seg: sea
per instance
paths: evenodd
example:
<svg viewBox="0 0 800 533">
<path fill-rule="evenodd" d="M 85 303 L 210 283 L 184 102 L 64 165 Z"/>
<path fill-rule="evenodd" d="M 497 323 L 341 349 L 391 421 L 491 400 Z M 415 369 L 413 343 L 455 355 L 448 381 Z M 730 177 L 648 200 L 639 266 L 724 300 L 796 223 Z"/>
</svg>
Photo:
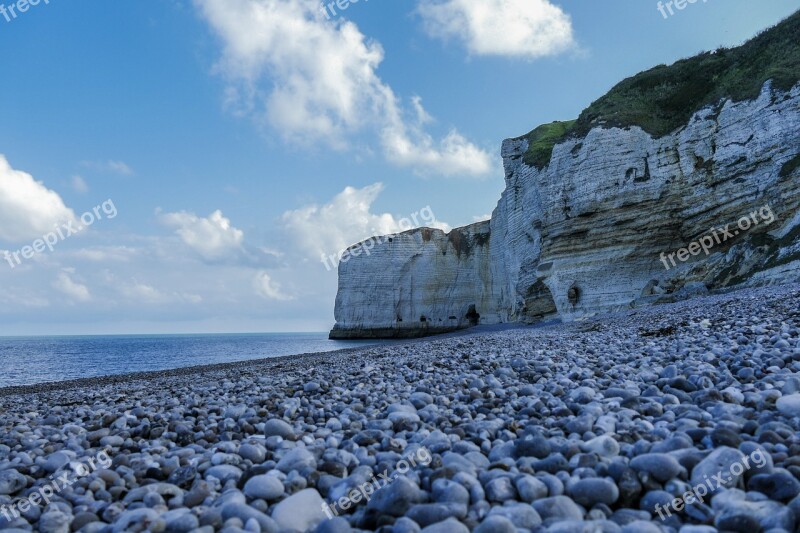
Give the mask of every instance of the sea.
<svg viewBox="0 0 800 533">
<path fill-rule="evenodd" d="M 217 364 L 337 350 L 385 343 L 385 341 L 329 341 L 327 333 L 268 333 L 262 334 L 149 335 L 73 336 L 21 337 L 0 337 L 0 388 L 93 377 L 172 369 L 202 365 Z"/>
</svg>

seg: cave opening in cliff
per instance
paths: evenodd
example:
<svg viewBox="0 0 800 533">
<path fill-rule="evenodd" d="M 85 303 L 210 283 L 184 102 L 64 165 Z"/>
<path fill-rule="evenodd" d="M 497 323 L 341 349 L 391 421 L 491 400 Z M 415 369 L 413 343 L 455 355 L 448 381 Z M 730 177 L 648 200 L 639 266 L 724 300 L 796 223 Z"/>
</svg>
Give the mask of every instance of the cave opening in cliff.
<svg viewBox="0 0 800 533">
<path fill-rule="evenodd" d="M 522 312 L 525 319 L 533 321 L 543 319 L 549 316 L 557 314 L 558 310 L 552 293 L 543 280 L 539 280 L 529 287 L 525 294 L 524 305 Z"/>
<path fill-rule="evenodd" d="M 580 298 L 581 293 L 579 288 L 577 285 L 573 285 L 568 289 L 567 293 L 567 297 L 570 304 L 574 307 L 578 302 Z"/>
<path fill-rule="evenodd" d="M 475 326 L 479 324 L 480 318 L 480 314 L 478 313 L 474 304 L 471 304 L 468 309 L 468 311 L 464 317 L 469 321 L 470 326 Z"/>
</svg>

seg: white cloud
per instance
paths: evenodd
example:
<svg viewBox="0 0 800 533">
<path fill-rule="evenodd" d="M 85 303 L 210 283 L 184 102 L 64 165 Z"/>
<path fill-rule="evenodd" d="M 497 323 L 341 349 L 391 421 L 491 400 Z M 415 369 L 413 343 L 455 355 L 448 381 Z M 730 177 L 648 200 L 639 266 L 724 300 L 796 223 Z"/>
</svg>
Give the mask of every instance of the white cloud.
<svg viewBox="0 0 800 533">
<path fill-rule="evenodd" d="M 254 280 L 254 288 L 259 295 L 266 299 L 281 301 L 289 301 L 294 299 L 293 297 L 283 292 L 280 285 L 272 280 L 269 274 L 265 271 L 261 271 L 256 276 Z"/>
<path fill-rule="evenodd" d="M 434 121 L 433 117 L 429 115 L 422 105 L 422 99 L 419 95 L 412 97 L 411 102 L 417 118 L 417 121 L 420 125 L 430 123 Z"/>
<path fill-rule="evenodd" d="M 450 226 L 436 220 L 432 209 L 422 206 L 419 211 L 404 216 L 399 219 L 388 213 L 376 214 L 371 212 L 372 205 L 384 188 L 383 184 L 376 183 L 361 189 L 347 187 L 325 205 L 308 205 L 299 209 L 285 212 L 282 216 L 282 221 L 286 230 L 296 239 L 298 246 L 303 253 L 314 259 L 339 253 L 348 247 L 371 237 L 391 234 L 418 226 L 425 226 L 448 230 Z"/>
<path fill-rule="evenodd" d="M 91 295 L 87 286 L 73 280 L 67 271 L 60 273 L 54 282 L 53 287 L 74 300 L 85 302 L 91 300 Z"/>
<path fill-rule="evenodd" d="M 145 269 L 137 268 L 137 272 L 131 276 L 120 277 L 108 269 L 104 269 L 98 277 L 106 287 L 120 296 L 113 300 L 117 303 L 125 301 L 138 304 L 179 304 L 183 303 L 198 304 L 204 300 L 201 296 L 192 292 L 170 291 L 163 291 L 148 283 L 138 281 L 139 273 Z M 162 285 L 176 286 L 174 281 L 162 279 L 158 280 Z M 145 272 L 146 275 L 157 277 L 159 272 Z M 190 284 L 195 281 L 190 279 Z"/>
<path fill-rule="evenodd" d="M 5 156 L 0 154 L 0 239 L 15 242 L 25 241 L 37 238 L 50 231 L 57 225 L 75 220 L 75 213 L 66 206 L 60 196 L 55 192 L 45 187 L 43 183 L 36 181 L 30 174 L 11 168 Z"/>
<path fill-rule="evenodd" d="M 149 285 L 135 281 L 130 284 L 119 286 L 119 291 L 128 298 L 151 303 L 163 301 L 164 297 L 160 291 Z"/>
<path fill-rule="evenodd" d="M 491 158 L 485 152 L 469 142 L 454 129 L 437 143 L 431 137 L 420 130 L 415 130 L 412 138 L 404 124 L 398 124 L 383 131 L 382 139 L 384 148 L 388 159 L 398 165 L 415 168 L 419 175 L 439 174 L 443 176 L 485 176 L 493 169 Z"/>
<path fill-rule="evenodd" d="M 135 174 L 134 170 L 126 163 L 122 161 L 112 160 L 106 161 L 83 161 L 81 164 L 85 167 L 102 172 L 107 172 L 123 176 L 131 176 Z"/>
<path fill-rule="evenodd" d="M 282 258 L 285 255 L 283 251 L 272 248 L 265 246 L 260 247 L 256 250 L 265 256 L 272 257 L 278 259 Z"/>
<path fill-rule="evenodd" d="M 107 165 L 110 170 L 121 175 L 125 175 L 126 176 L 135 174 L 134 173 L 133 169 L 127 164 L 121 161 L 108 161 Z"/>
<path fill-rule="evenodd" d="M 560 54 L 575 47 L 571 18 L 559 7 L 546 0 L 424 0 L 419 3 L 418 10 L 423 19 L 424 28 L 430 36 L 444 40 L 458 39 L 473 55 L 519 57 L 531 59 Z"/>
<path fill-rule="evenodd" d="M 417 123 L 407 123 L 403 109 L 392 89 L 381 80 L 376 71 L 384 58 L 384 51 L 379 43 L 364 36 L 353 22 L 341 18 L 334 22 L 327 22 L 316 0 L 194 0 L 201 13 L 223 42 L 224 50 L 218 68 L 232 84 L 225 91 L 226 108 L 235 108 L 235 113 L 264 119 L 287 139 L 306 142 L 323 141 L 339 149 L 347 148 L 351 134 L 365 130 L 377 131 L 384 153 L 390 161 L 422 173 L 464 176 L 487 175 L 493 168 L 489 154 L 454 131 L 438 142 L 421 128 L 430 119 L 417 98 L 412 99 L 412 111 L 416 113 Z"/>
<path fill-rule="evenodd" d="M 72 256 L 79 259 L 95 262 L 105 262 L 110 261 L 127 262 L 134 258 L 138 252 L 136 248 L 125 246 L 95 246 L 93 247 L 83 248 L 72 252 Z"/>
<path fill-rule="evenodd" d="M 233 227 L 230 220 L 226 218 L 220 210 L 216 210 L 209 217 L 203 218 L 191 213 L 183 211 L 175 213 L 168 213 L 161 215 L 162 222 L 169 227 L 173 228 L 184 243 L 196 252 L 203 258 L 211 261 L 223 259 L 231 254 L 238 254 L 241 250 L 244 237 L 243 231 Z"/>
<path fill-rule="evenodd" d="M 88 185 L 84 179 L 78 175 L 74 175 L 71 180 L 71 185 L 74 191 L 81 193 L 86 193 L 89 189 Z"/>
<path fill-rule="evenodd" d="M 0 313 L 4 310 L 10 310 L 12 311 L 21 307 L 31 309 L 40 310 L 49 307 L 50 303 L 48 299 L 38 294 L 36 289 L 30 289 L 23 287 L 15 287 L 5 286 L 0 288 Z"/>
</svg>

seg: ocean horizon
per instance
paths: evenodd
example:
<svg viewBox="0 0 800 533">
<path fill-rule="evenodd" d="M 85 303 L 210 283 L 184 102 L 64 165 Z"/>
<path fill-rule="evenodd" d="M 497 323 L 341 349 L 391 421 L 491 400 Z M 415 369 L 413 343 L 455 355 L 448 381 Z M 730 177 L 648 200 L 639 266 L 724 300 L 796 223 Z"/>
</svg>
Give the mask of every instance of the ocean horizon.
<svg viewBox="0 0 800 533">
<path fill-rule="evenodd" d="M 329 340 L 327 331 L 306 333 L 147 334 L 92 335 L 0 336 L 0 359 L 5 367 L 0 376 L 0 388 L 31 385 L 86 378 L 165 370 L 312 353 L 326 352 L 385 343 L 378 340 Z"/>
</svg>

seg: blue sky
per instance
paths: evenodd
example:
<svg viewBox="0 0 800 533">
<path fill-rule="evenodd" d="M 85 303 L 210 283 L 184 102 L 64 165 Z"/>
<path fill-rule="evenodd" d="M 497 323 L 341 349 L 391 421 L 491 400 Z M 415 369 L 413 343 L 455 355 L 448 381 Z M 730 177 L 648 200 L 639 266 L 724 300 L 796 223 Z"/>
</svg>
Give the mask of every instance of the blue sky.
<svg viewBox="0 0 800 533">
<path fill-rule="evenodd" d="M 795 11 L 797 0 L 699 0 L 665 19 L 652 1 L 440 0 L 417 1 L 361 0 L 328 21 L 314 0 L 81 0 L 45 0 L 8 22 L 0 15 L 1 85 L 0 111 L 0 252 L 18 252 L 66 221 L 111 200 L 115 217 L 102 212 L 90 227 L 17 264 L 0 261 L 0 335 L 168 332 L 323 331 L 332 326 L 337 274 L 324 268 L 319 257 L 376 233 L 395 231 L 401 219 L 429 206 L 443 229 L 466 224 L 490 214 L 504 186 L 498 150 L 503 139 L 523 134 L 544 122 L 571 118 L 623 78 L 650 67 L 722 45 L 736 45 Z"/>
</svg>

